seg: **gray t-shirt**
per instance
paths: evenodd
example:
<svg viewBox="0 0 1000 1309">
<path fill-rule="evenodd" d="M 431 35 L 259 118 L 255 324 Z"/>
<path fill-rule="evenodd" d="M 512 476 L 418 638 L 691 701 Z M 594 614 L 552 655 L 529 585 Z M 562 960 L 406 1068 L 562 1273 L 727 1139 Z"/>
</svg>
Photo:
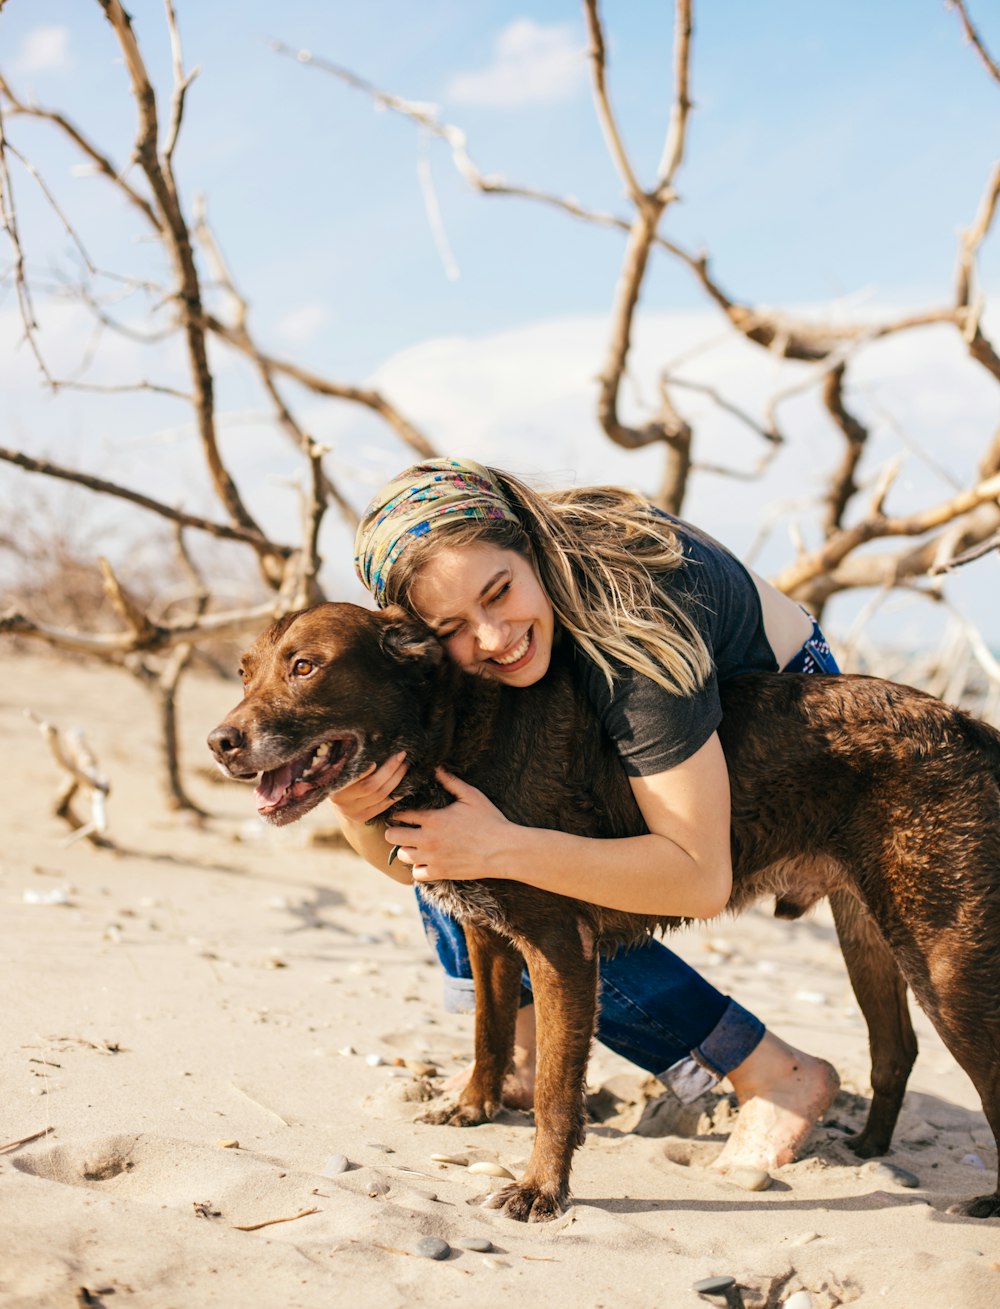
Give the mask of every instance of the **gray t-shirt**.
<svg viewBox="0 0 1000 1309">
<path fill-rule="evenodd" d="M 681 520 L 665 515 L 676 529 L 684 550 L 685 563 L 661 580 L 665 588 L 675 597 L 698 627 L 714 664 L 703 685 L 690 696 L 672 694 L 627 666 L 614 664 L 616 678 L 611 692 L 603 674 L 578 648 L 575 653 L 579 680 L 620 753 L 626 774 L 645 776 L 668 770 L 695 754 L 718 727 L 722 718 L 718 684 L 751 672 L 778 672 L 778 665 L 764 632 L 760 600 L 754 581 L 739 560 L 717 542 Z"/>
</svg>

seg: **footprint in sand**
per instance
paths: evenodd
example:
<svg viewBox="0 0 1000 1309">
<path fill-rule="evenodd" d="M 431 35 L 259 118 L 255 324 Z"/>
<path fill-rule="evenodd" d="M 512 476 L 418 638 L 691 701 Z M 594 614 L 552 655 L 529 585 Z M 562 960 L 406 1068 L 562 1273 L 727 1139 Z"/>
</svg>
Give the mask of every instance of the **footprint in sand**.
<svg viewBox="0 0 1000 1309">
<path fill-rule="evenodd" d="M 241 1150 L 223 1149 L 142 1134 L 123 1134 L 33 1151 L 11 1161 L 17 1170 L 46 1182 L 89 1189 L 133 1203 L 180 1209 L 189 1213 L 208 1202 L 230 1222 L 252 1221 L 263 1209 L 284 1206 L 291 1213 L 308 1202 L 318 1179 L 306 1174 L 290 1173 L 276 1162 Z"/>
</svg>

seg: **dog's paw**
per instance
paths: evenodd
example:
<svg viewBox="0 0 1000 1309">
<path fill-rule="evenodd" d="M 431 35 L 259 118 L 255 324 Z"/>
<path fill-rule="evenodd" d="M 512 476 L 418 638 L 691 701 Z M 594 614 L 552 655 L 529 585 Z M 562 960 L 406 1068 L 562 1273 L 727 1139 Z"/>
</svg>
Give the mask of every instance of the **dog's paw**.
<svg viewBox="0 0 1000 1309">
<path fill-rule="evenodd" d="M 992 1194 L 978 1197 L 971 1200 L 950 1205 L 946 1211 L 950 1214 L 980 1219 L 985 1218 L 1000 1217 L 1000 1191 Z"/>
<path fill-rule="evenodd" d="M 459 1103 L 428 1111 L 420 1115 L 416 1121 L 431 1125 L 444 1125 L 458 1127 L 469 1127 L 481 1125 L 490 1122 L 501 1108 L 500 1104 L 465 1104 Z"/>
<path fill-rule="evenodd" d="M 869 1159 L 885 1155 L 889 1149 L 889 1142 L 873 1134 L 869 1134 L 866 1129 L 861 1132 L 844 1138 L 844 1143 L 858 1158 Z"/>
<path fill-rule="evenodd" d="M 506 1216 L 519 1222 L 534 1223 L 551 1221 L 563 1213 L 568 1196 L 565 1187 L 552 1190 L 516 1182 L 489 1196 L 482 1207 L 500 1211 Z"/>
</svg>

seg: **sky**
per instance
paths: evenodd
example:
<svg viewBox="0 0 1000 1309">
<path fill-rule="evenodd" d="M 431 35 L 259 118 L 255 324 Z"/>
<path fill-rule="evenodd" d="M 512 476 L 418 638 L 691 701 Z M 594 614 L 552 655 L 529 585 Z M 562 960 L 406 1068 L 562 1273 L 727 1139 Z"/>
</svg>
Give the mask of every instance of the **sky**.
<svg viewBox="0 0 1000 1309">
<path fill-rule="evenodd" d="M 582 7 L 570 1 L 513 5 L 474 0 L 324 0 L 176 0 L 187 69 L 197 66 L 175 163 L 186 209 L 201 195 L 263 346 L 344 382 L 377 385 L 444 451 L 472 455 L 550 483 L 620 481 L 651 492 L 659 480 L 660 452 L 625 453 L 610 445 L 594 418 L 595 378 L 602 364 L 624 238 L 521 199 L 478 195 L 459 177 L 444 146 L 314 66 L 274 52 L 274 40 L 345 67 L 387 91 L 437 108 L 441 120 L 461 127 L 479 169 L 622 215 L 630 212 L 592 108 Z M 997 151 L 1000 96 L 942 0 L 842 0 L 836 5 L 719 0 L 695 5 L 688 151 L 661 231 L 692 250 L 709 252 L 716 277 L 737 300 L 864 322 L 951 300 L 958 233 L 973 218 Z M 968 361 L 954 332 L 937 327 L 866 349 L 852 367 L 849 400 L 873 429 L 862 475 L 871 485 L 894 454 L 906 455 L 891 507 L 915 510 L 966 484 L 1000 417 L 995 383 Z M 202 512 L 211 509 L 186 406 L 166 396 L 48 395 L 23 342 L 9 280 L 0 289 L 0 415 L 5 443 L 113 477 Z M 136 123 L 120 53 L 96 0 L 9 0 L 0 14 L 0 67 L 20 94 L 63 111 L 124 167 Z M 732 336 L 686 269 L 659 254 L 644 285 L 624 403 L 632 419 L 649 414 L 660 368 L 673 361 L 758 415 L 772 392 L 806 377 L 805 365 L 783 363 Z M 694 474 L 684 512 L 768 571 L 777 571 L 815 530 L 810 505 L 841 448 L 813 393 L 785 407 L 790 442 L 761 482 Z M 32 178 L 10 160 L 27 265 L 36 284 L 40 339 L 56 373 L 101 382 L 147 379 L 184 387 L 184 354 L 177 340 L 152 348 L 106 332 L 96 343 L 83 311 L 60 290 L 79 258 Z M 605 0 L 610 96 L 639 179 L 651 183 L 661 153 L 672 92 L 672 6 L 647 0 Z M 7 136 L 35 165 L 101 268 L 159 282 L 163 260 L 125 204 L 47 124 L 11 118 Z M 230 352 L 214 349 L 223 447 L 254 509 L 275 533 L 295 531 L 297 462 L 273 427 L 249 370 Z M 384 425 L 354 407 L 288 390 L 304 423 L 332 449 L 329 466 L 357 507 L 411 455 Z M 696 458 L 753 468 L 760 443 L 701 395 L 677 392 L 677 402 L 695 425 Z M 1000 645 L 996 556 L 963 571 L 948 587 L 962 613 Z M 167 118 L 171 53 L 160 0 L 135 0 L 129 9 Z M 943 619 L 930 605 L 893 600 L 878 630 L 894 639 L 929 640 Z M 128 542 L 149 522 L 97 507 L 81 493 L 59 498 L 60 512 Z M 331 518 L 324 541 L 331 591 L 351 593 L 348 532 Z M 978 261 L 987 312 L 1000 283 L 1000 240 L 992 239 Z M 970 9 L 994 55 L 1000 52 L 1000 21 L 993 5 L 970 0 Z M 113 311 L 134 326 L 146 323 L 156 296 L 122 295 Z M 847 631 L 870 594 L 835 601 L 828 623 Z M 0 506 L 27 494 L 27 475 L 0 466 Z"/>
</svg>

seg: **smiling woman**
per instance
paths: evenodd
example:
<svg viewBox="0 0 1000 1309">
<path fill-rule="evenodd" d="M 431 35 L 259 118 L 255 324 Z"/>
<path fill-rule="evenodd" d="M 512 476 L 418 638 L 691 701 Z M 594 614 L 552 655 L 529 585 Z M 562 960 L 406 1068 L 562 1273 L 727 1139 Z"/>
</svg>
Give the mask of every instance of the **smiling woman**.
<svg viewBox="0 0 1000 1309">
<path fill-rule="evenodd" d="M 371 502 L 358 531 L 356 569 L 381 606 L 397 602 L 435 630 L 449 657 L 467 671 L 521 689 L 545 678 L 555 646 L 561 644 L 620 757 L 648 831 L 640 836 L 601 840 L 514 824 L 481 792 L 457 778 L 439 774 L 456 803 L 437 811 L 397 809 L 383 834 L 364 824 L 390 807 L 408 764 L 396 755 L 333 794 L 349 842 L 378 869 L 416 884 L 425 923 L 447 973 L 446 1006 L 468 1007 L 473 984 L 461 926 L 419 895 L 419 887 L 443 880 L 501 878 L 630 913 L 707 919 L 724 909 L 732 887 L 728 774 L 717 731 L 721 718 L 720 681 L 757 671 L 838 671 L 820 631 L 805 612 L 748 570 L 715 541 L 626 491 L 607 488 L 538 493 L 506 473 L 466 461 L 433 460 L 406 470 Z M 728 1075 L 745 1109 L 716 1167 L 766 1167 L 790 1161 L 837 1090 L 833 1068 L 783 1043 L 733 1000 L 720 994 L 664 946 L 653 943 L 602 962 L 598 1037 L 657 1076 L 687 1101 Z M 511 1100 L 530 1104 L 533 1084 L 533 1012 L 527 976 Z M 400 863 L 391 868 L 386 843 L 398 849 Z"/>
<path fill-rule="evenodd" d="M 450 657 L 468 671 L 482 672 L 513 686 L 528 686 L 539 680 L 548 670 L 554 634 L 553 607 L 526 557 L 488 544 L 472 544 L 466 547 L 442 547 L 430 558 L 413 583 L 411 591 L 413 607 L 445 645 Z M 459 612 L 450 612 L 457 598 L 464 598 Z"/>
</svg>

